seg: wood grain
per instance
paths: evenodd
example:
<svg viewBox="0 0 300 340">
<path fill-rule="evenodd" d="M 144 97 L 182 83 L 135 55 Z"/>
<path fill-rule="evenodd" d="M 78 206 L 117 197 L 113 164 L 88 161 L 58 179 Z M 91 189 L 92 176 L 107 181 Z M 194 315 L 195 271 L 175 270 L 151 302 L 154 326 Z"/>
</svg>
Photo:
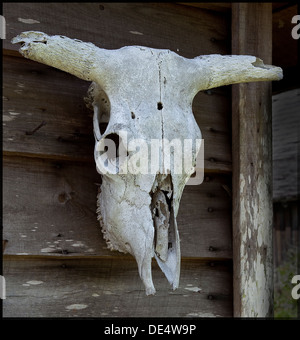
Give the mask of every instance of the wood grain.
<svg viewBox="0 0 300 340">
<path fill-rule="evenodd" d="M 282 200 L 287 200 L 296 199 L 297 195 L 299 195 L 299 186 L 296 185 L 297 181 L 297 174 L 299 143 L 299 128 L 300 124 L 299 116 L 300 94 L 300 88 L 288 91 L 272 96 L 272 110 L 273 114 L 272 126 L 273 166 L 273 199 L 277 201 Z"/>
<path fill-rule="evenodd" d="M 94 140 L 92 126 L 92 111 L 86 107 L 83 99 L 90 84 L 68 74 L 46 66 L 22 58 L 10 57 L 4 57 L 4 89 L 3 144 L 4 154 L 15 154 L 41 157 L 92 161 L 93 156 Z M 25 133 L 33 130 L 43 122 L 47 124 L 31 135 Z"/>
<path fill-rule="evenodd" d="M 96 214 L 96 197 L 99 184 L 101 180 L 95 169 L 94 164 L 63 162 L 16 157 L 5 157 L 3 172 L 3 193 L 4 203 L 3 207 L 4 239 L 8 239 L 5 254 L 52 255 L 86 256 L 90 255 L 101 256 L 123 256 L 118 252 L 112 252 L 107 249 L 101 233 Z M 230 186 L 230 178 L 216 174 L 206 176 L 203 184 L 196 186 L 186 186 L 183 196 L 178 217 L 178 222 L 181 239 L 182 257 L 231 258 L 231 198 L 221 185 Z"/>
<path fill-rule="evenodd" d="M 6 298 L 3 302 L 3 317 L 154 317 L 205 317 L 216 316 L 231 317 L 232 311 L 231 262 L 221 261 L 212 262 L 202 261 L 184 261 L 182 265 L 180 287 L 173 292 L 157 265 L 153 262 L 153 278 L 157 291 L 156 296 L 145 296 L 144 288 L 139 277 L 135 261 L 124 259 L 116 261 L 109 259 L 96 260 L 86 259 L 26 259 L 14 256 L 5 258 L 4 272 L 7 287 Z"/>
</svg>

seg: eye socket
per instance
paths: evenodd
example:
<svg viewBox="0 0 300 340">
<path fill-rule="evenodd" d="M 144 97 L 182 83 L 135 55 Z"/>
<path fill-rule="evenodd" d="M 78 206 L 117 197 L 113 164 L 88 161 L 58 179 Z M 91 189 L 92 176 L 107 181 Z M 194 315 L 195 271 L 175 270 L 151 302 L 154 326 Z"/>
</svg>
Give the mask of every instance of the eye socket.
<svg viewBox="0 0 300 340">
<path fill-rule="evenodd" d="M 97 167 L 98 172 L 102 174 L 106 174 L 107 173 L 112 174 L 116 174 L 119 172 L 119 168 L 121 164 L 128 155 L 127 150 L 120 135 L 116 133 L 111 133 L 101 139 L 96 145 L 95 150 L 95 159 Z"/>
<path fill-rule="evenodd" d="M 108 160 L 111 161 L 116 161 L 119 156 L 119 154 L 120 138 L 122 143 L 122 139 L 118 134 L 114 133 L 111 133 L 105 137 L 105 146 L 104 150 L 107 154 Z"/>
</svg>

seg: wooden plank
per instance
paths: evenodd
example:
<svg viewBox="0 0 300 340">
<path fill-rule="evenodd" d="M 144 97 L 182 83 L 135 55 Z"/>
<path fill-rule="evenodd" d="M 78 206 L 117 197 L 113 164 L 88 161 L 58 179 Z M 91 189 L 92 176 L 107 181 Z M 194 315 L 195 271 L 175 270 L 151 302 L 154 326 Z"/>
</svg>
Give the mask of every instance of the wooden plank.
<svg viewBox="0 0 300 340">
<path fill-rule="evenodd" d="M 205 181 L 199 186 L 187 186 L 184 190 L 177 219 L 178 223 L 183 257 L 193 257 L 202 253 L 205 257 L 232 258 L 232 253 L 231 212 L 231 198 L 226 190 L 231 185 L 228 177 L 215 174 L 210 174 L 205 177 Z"/>
<path fill-rule="evenodd" d="M 146 296 L 134 261 L 127 259 L 121 259 L 117 261 L 109 259 L 96 260 L 86 259 L 29 259 L 13 256 L 4 258 L 4 273 L 7 289 L 6 298 L 3 302 L 3 317 L 182 317 L 217 316 L 228 317 L 232 316 L 232 295 L 231 262 L 183 261 L 179 288 L 173 292 L 157 265 L 153 263 L 153 278 L 157 291 L 156 296 Z"/>
<path fill-rule="evenodd" d="M 272 127 L 271 112 L 271 83 L 264 82 L 260 83 L 233 85 L 232 121 L 233 180 L 233 247 L 234 269 L 234 316 L 272 316 L 273 310 L 273 287 L 272 214 L 272 148 L 271 131 Z M 260 58 L 267 64 L 271 64 L 272 24 L 272 3 L 232 3 L 232 54 L 252 54 Z"/>
<path fill-rule="evenodd" d="M 10 57 L 4 57 L 4 87 L 3 94 L 4 98 L 3 125 L 3 148 L 4 154 L 37 155 L 50 158 L 81 160 L 93 160 L 94 139 L 92 129 L 92 111 L 86 107 L 83 99 L 90 84 L 64 72 L 22 58 Z M 25 134 L 34 130 L 42 121 L 47 124 L 31 135 Z"/>
<path fill-rule="evenodd" d="M 4 60 L 3 99 L 3 151 L 5 155 L 16 155 L 45 158 L 93 162 L 94 139 L 92 128 L 92 111 L 86 107 L 83 99 L 86 95 L 89 83 L 81 80 L 68 74 L 49 67 L 26 59 L 6 56 Z M 205 143 L 205 170 L 213 172 L 220 172 L 231 173 L 230 118 L 230 95 L 227 88 L 220 88 L 207 92 L 202 92 L 197 95 L 193 103 L 193 109 L 196 120 L 201 129 Z M 25 134 L 39 126 L 43 121 L 47 124 L 31 135 Z"/>
<path fill-rule="evenodd" d="M 50 34 L 60 34 L 85 41 L 89 41 L 104 48 L 118 48 L 128 45 L 139 45 L 157 48 L 170 49 L 186 57 L 194 57 L 201 54 L 220 53 L 228 53 L 230 49 L 230 23 L 229 18 L 214 12 L 210 12 L 200 9 L 169 3 L 73 3 L 66 4 L 60 3 L 22 3 L 14 4 L 6 3 L 2 6 L 7 25 L 7 39 L 3 41 L 3 49 L 18 50 L 18 46 L 14 46 L 9 42 L 13 37 L 23 31 L 33 30 L 40 31 Z"/>
<path fill-rule="evenodd" d="M 230 117 L 231 111 L 231 95 L 229 86 L 225 86 L 207 91 L 198 93 L 195 98 L 193 104 L 193 110 L 196 121 L 201 130 L 204 141 L 204 165 L 207 172 L 231 173 L 232 169 L 231 133 L 231 121 Z"/>
<path fill-rule="evenodd" d="M 121 253 L 107 250 L 96 216 L 96 199 L 98 187 L 96 184 L 101 181 L 94 164 L 84 163 L 64 162 L 16 157 L 5 157 L 3 167 L 3 196 L 4 200 L 3 209 L 4 237 L 8 242 L 4 254 L 58 255 L 81 256 L 122 256 Z M 198 186 L 187 186 L 184 191 L 178 217 L 178 222 L 181 241 L 182 257 L 232 258 L 231 243 L 231 198 L 223 187 L 230 187 L 230 176 L 213 174 L 205 177 L 205 182 Z"/>
<path fill-rule="evenodd" d="M 67 252 L 71 254 L 93 254 L 101 251 L 104 244 L 100 230 L 97 223 L 96 214 L 96 197 L 98 189 L 96 183 L 100 182 L 100 177 L 92 166 L 68 162 L 62 163 L 37 159 L 15 158 L 4 158 L 3 181 L 3 195 L 5 202 L 3 208 L 4 238 L 8 240 L 6 251 L 12 253 L 45 254 L 49 252 L 54 254 Z"/>
<path fill-rule="evenodd" d="M 297 181 L 297 161 L 299 146 L 299 122 L 300 89 L 294 89 L 292 90 L 283 92 L 272 97 L 272 132 L 273 136 L 272 140 L 273 152 L 273 199 L 277 201 L 282 200 L 287 200 L 296 199 L 299 189 L 295 184 Z"/>
</svg>

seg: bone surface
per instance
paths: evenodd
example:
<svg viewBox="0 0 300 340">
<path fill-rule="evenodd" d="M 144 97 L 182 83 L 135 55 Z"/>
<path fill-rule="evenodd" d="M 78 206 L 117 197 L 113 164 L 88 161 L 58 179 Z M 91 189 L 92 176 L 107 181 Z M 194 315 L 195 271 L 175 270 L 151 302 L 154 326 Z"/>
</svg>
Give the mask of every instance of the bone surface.
<svg viewBox="0 0 300 340">
<path fill-rule="evenodd" d="M 173 289 L 178 288 L 180 273 L 180 242 L 176 219 L 183 190 L 188 180 L 195 170 L 197 155 L 200 149 L 195 142 L 203 137 L 195 120 L 192 110 L 193 98 L 199 91 L 230 84 L 245 82 L 278 80 L 282 78 L 282 70 L 278 67 L 263 64 L 262 60 L 252 56 L 237 56 L 205 55 L 189 59 L 180 56 L 170 50 L 156 49 L 140 46 L 129 46 L 114 50 L 107 50 L 88 43 L 58 35 L 50 36 L 42 32 L 27 31 L 14 38 L 11 43 L 21 43 L 20 53 L 25 57 L 54 67 L 91 82 L 86 103 L 94 110 L 93 127 L 95 139 L 95 147 L 94 154 L 97 171 L 102 175 L 101 191 L 98 196 L 98 216 L 107 245 L 111 249 L 132 254 L 136 259 L 139 273 L 148 295 L 155 293 L 151 270 L 151 261 L 154 256 Z M 170 145 L 169 141 L 175 141 L 182 145 L 185 140 L 192 140 L 191 166 L 175 172 L 175 163 L 180 154 L 176 155 L 174 145 Z M 153 163 L 152 141 L 157 141 L 160 147 L 155 155 L 154 170 L 149 170 Z"/>
</svg>

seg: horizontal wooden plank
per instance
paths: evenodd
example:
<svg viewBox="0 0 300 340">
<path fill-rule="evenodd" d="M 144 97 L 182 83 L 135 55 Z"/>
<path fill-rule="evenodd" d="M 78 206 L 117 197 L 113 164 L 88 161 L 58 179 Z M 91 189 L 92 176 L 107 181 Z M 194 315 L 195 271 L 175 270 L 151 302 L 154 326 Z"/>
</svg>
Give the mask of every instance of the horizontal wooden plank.
<svg viewBox="0 0 300 340">
<path fill-rule="evenodd" d="M 186 57 L 194 57 L 201 54 L 219 53 L 230 54 L 230 18 L 213 12 L 209 12 L 204 10 L 170 3 L 56 3 L 3 3 L 3 12 L 7 26 L 7 38 L 2 42 L 5 49 L 15 50 L 19 48 L 9 42 L 12 38 L 23 31 L 33 30 L 40 31 L 50 34 L 60 34 L 85 41 L 89 41 L 103 48 L 118 48 L 128 45 L 139 45 L 160 48 L 170 49 Z"/>
<path fill-rule="evenodd" d="M 4 239 L 8 240 L 4 254 L 59 255 L 65 254 L 83 256 L 91 255 L 104 256 L 121 256 L 120 253 L 107 250 L 96 216 L 96 199 L 98 188 L 97 184 L 101 179 L 92 163 L 78 163 L 16 157 L 5 157 L 3 165 L 3 209 Z M 231 219 L 230 176 L 213 174 L 207 174 L 203 184 L 196 186 L 186 186 L 182 199 L 178 219 L 179 230 L 181 241 L 182 257 L 211 258 L 231 258 L 232 254 L 231 245 Z"/>
<path fill-rule="evenodd" d="M 221 261 L 210 262 L 204 261 L 183 261 L 179 288 L 173 292 L 157 265 L 153 262 L 153 279 L 157 292 L 155 296 L 146 296 L 142 283 L 138 275 L 136 263 L 128 259 L 113 260 L 109 259 L 95 260 L 87 259 L 83 260 L 73 259 L 28 259 L 14 256 L 4 258 L 4 274 L 6 281 L 6 298 L 3 302 L 3 317 L 182 317 L 217 316 L 228 317 L 232 316 L 232 281 L 231 277 L 232 267 L 231 262 Z"/>
<path fill-rule="evenodd" d="M 21 155 L 46 158 L 85 161 L 93 162 L 94 139 L 92 128 L 92 111 L 85 106 L 84 100 L 89 84 L 64 72 L 59 71 L 53 68 L 21 58 L 5 56 L 4 60 L 3 99 L 3 152 L 7 155 Z M 230 95 L 225 87 L 207 92 L 202 92 L 197 95 L 193 103 L 193 109 L 196 120 L 201 129 L 205 143 L 205 168 L 210 171 L 221 172 L 231 172 L 231 147 L 229 122 L 230 108 Z M 33 134 L 28 134 L 40 126 L 42 122 L 46 123 Z"/>
<path fill-rule="evenodd" d="M 3 95 L 4 103 L 3 120 L 3 148 L 4 153 L 22 154 L 26 155 L 55 158 L 81 160 L 93 160 L 94 139 L 92 128 L 92 111 L 86 107 L 83 99 L 90 84 L 66 73 L 22 58 L 10 57 L 4 57 L 4 63 L 5 72 L 3 82 L 4 86 Z M 46 124 L 33 134 L 28 134 L 43 122 Z"/>
<path fill-rule="evenodd" d="M 199 92 L 195 97 L 193 103 L 193 110 L 196 121 L 201 130 L 204 141 L 204 167 L 207 172 L 231 173 L 232 169 L 231 131 L 231 85 L 222 87 L 203 92 Z"/>
<path fill-rule="evenodd" d="M 181 3 L 180 2 L 177 4 L 182 4 L 182 5 L 195 7 L 214 11 L 227 13 L 231 13 L 231 3 L 227 2 L 216 3 L 206 2 L 203 3 L 199 2 L 190 2 L 192 3 L 187 2 Z M 272 9 L 273 13 L 281 10 L 287 7 L 291 6 L 291 3 L 285 2 L 283 3 L 279 2 L 275 2 L 273 3 L 272 4 Z"/>
</svg>

